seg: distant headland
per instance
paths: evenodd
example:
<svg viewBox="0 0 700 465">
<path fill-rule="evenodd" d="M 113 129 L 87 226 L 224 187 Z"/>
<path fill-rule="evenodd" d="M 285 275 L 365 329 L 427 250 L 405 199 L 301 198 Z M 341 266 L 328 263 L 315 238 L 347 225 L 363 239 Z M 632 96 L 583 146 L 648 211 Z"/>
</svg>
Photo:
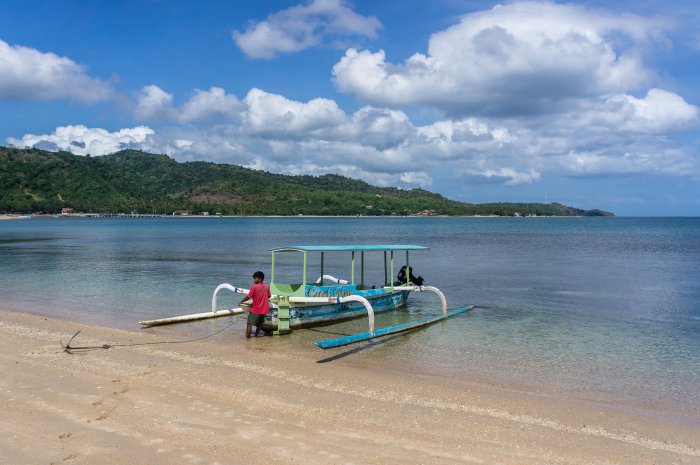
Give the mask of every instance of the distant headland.
<svg viewBox="0 0 700 465">
<path fill-rule="evenodd" d="M 393 187 L 377 187 L 364 182 L 333 174 L 318 176 L 303 175 L 295 176 L 271 173 L 229 164 L 219 164 L 201 161 L 180 163 L 165 155 L 152 154 L 135 150 L 124 150 L 101 157 L 79 156 L 66 152 L 51 152 L 38 149 L 21 149 L 0 147 L 0 213 L 176 215 L 180 216 L 201 215 L 205 216 L 256 215 L 294 216 L 303 215 L 332 216 L 615 216 L 611 213 L 600 210 L 583 210 L 556 203 L 496 203 L 474 204 L 455 201 L 423 189 L 401 189 Z"/>
</svg>

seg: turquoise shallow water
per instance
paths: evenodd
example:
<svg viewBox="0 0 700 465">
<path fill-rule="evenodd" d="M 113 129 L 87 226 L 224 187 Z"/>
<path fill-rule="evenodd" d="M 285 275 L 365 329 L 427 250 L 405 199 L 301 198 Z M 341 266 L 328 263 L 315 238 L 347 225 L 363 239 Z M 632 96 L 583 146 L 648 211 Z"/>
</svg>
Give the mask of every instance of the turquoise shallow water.
<svg viewBox="0 0 700 465">
<path fill-rule="evenodd" d="M 700 218 L 216 218 L 90 219 L 36 218 L 0 222 L 0 307 L 139 331 L 138 320 L 208 311 L 214 287 L 223 282 L 246 287 L 254 270 L 270 271 L 268 248 L 285 245 L 416 243 L 432 249 L 410 255 L 416 272 L 445 293 L 450 307 L 477 305 L 474 311 L 420 331 L 354 348 L 320 351 L 310 342 L 367 329 L 363 319 L 313 330 L 297 330 L 290 337 L 257 340 L 259 350 L 287 351 L 318 360 L 421 373 L 452 382 L 485 382 L 626 406 L 665 409 L 700 417 L 700 239 Z M 378 327 L 434 314 L 438 307 L 434 294 L 411 295 L 407 309 L 378 317 Z M 205 335 L 225 326 L 229 320 L 223 319 L 149 330 L 179 338 Z M 367 255 L 366 282 L 383 283 L 382 255 Z M 349 277 L 349 255 L 326 258 L 326 272 Z M 279 263 L 278 274 L 297 281 L 299 262 L 290 257 Z M 242 344 L 240 327 L 213 337 L 215 344 Z"/>
</svg>

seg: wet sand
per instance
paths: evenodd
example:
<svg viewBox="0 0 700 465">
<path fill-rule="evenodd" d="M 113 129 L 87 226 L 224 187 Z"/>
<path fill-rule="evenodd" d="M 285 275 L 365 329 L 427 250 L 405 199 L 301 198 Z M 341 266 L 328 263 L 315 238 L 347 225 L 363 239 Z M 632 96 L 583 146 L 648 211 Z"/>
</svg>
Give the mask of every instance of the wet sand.
<svg viewBox="0 0 700 465">
<path fill-rule="evenodd" d="M 123 331 L 26 314 L 0 311 L 0 458 L 7 464 L 470 464 L 700 464 L 700 419 L 639 413 L 482 384 L 458 386 L 425 376 L 381 371 L 332 362 L 321 364 L 307 358 L 261 350 L 265 339 L 233 340 L 230 345 L 204 341 L 179 344 L 157 344 L 66 352 L 61 347 L 77 330 L 81 331 L 72 346 L 100 346 L 106 343 L 148 343 L 169 340 L 152 334 Z"/>
</svg>

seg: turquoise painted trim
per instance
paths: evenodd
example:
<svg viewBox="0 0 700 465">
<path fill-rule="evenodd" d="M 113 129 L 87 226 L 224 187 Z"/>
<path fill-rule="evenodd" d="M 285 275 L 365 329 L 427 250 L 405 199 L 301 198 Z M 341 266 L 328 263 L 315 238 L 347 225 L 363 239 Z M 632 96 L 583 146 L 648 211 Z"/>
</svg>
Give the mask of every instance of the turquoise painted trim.
<svg viewBox="0 0 700 465">
<path fill-rule="evenodd" d="M 294 304 L 290 308 L 290 324 L 291 328 L 308 327 L 335 322 L 350 318 L 367 317 L 367 310 L 361 302 L 349 302 L 340 304 L 336 303 L 322 304 Z M 371 304 L 376 314 L 392 310 L 405 305 L 410 291 L 398 291 L 389 293 L 382 289 L 372 289 L 355 293 L 366 298 Z M 277 326 L 277 309 L 272 307 L 263 324 L 263 329 L 267 331 L 274 330 Z"/>
<path fill-rule="evenodd" d="M 450 311 L 445 315 L 440 315 L 393 326 L 376 330 L 374 334 L 367 332 L 339 338 L 314 342 L 314 344 L 323 349 L 328 349 L 338 347 L 369 340 L 380 337 L 407 331 L 426 326 L 458 314 L 463 313 L 474 308 L 473 306 L 470 306 Z"/>
<path fill-rule="evenodd" d="M 429 247 L 414 245 L 323 245 L 321 246 L 287 246 L 270 249 L 270 252 L 310 252 L 333 251 L 382 251 L 405 250 L 429 250 Z"/>
<path fill-rule="evenodd" d="M 349 284 L 341 285 L 307 285 L 305 288 L 304 296 L 309 297 L 341 297 L 358 294 L 358 289 L 356 285 Z M 378 291 L 387 292 L 380 289 Z"/>
</svg>

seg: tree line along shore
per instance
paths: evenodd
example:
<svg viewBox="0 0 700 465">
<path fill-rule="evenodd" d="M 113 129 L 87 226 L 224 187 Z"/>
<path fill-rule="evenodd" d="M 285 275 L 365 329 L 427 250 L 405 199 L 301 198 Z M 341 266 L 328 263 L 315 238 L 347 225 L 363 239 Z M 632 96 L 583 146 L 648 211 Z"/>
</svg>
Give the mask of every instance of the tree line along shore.
<svg viewBox="0 0 700 465">
<path fill-rule="evenodd" d="M 584 210 L 555 203 L 496 203 L 474 204 L 455 201 L 423 189 L 401 189 L 393 187 L 376 187 L 365 182 L 334 174 L 292 176 L 250 169 L 241 166 L 200 161 L 180 163 L 167 156 L 134 150 L 124 150 L 101 157 L 79 156 L 66 152 L 0 147 L 0 212 L 13 213 L 128 215 L 223 216 L 450 216 L 610 216 L 614 214 L 600 210 Z"/>
</svg>

